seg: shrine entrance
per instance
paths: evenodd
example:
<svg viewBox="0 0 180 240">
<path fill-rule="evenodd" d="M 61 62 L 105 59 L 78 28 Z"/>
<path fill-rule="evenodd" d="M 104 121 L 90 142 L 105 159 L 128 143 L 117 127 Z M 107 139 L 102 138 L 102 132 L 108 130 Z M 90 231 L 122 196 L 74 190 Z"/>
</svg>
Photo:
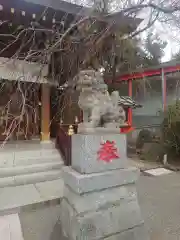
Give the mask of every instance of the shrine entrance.
<svg viewBox="0 0 180 240">
<path fill-rule="evenodd" d="M 56 87 L 52 85 L 50 92 L 50 137 L 52 138 L 56 138 L 58 129 L 62 128 L 65 133 L 68 133 L 68 129 L 70 125 L 74 125 L 78 123 L 81 119 L 81 110 L 79 109 L 78 102 L 78 96 L 76 92 L 75 91 L 71 92 L 64 92 L 60 90 Z"/>
</svg>

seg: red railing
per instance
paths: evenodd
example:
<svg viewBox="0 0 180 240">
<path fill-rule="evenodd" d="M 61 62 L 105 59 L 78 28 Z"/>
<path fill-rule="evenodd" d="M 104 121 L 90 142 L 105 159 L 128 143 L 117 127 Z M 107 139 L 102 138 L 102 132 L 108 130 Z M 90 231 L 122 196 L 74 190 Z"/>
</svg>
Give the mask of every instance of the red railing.
<svg viewBox="0 0 180 240">
<path fill-rule="evenodd" d="M 64 162 L 65 165 L 67 166 L 71 165 L 71 137 L 68 133 L 69 124 L 61 124 L 63 125 L 59 125 L 57 134 L 56 139 L 56 147 L 60 152 L 63 158 Z M 77 132 L 77 126 L 76 124 L 72 124 L 74 129 L 74 133 L 76 134 Z"/>
</svg>

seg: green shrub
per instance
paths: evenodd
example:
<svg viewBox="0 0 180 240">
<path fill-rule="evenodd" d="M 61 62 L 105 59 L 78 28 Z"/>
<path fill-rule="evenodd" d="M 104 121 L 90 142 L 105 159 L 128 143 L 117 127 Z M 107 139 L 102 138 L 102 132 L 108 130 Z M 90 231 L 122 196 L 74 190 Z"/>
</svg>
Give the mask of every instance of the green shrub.
<svg viewBox="0 0 180 240">
<path fill-rule="evenodd" d="M 144 143 L 152 142 L 153 135 L 151 131 L 147 129 L 142 129 L 139 133 L 139 134 L 136 141 L 136 149 L 142 149 L 144 145 Z"/>
<path fill-rule="evenodd" d="M 152 142 L 150 143 L 145 143 L 143 148 L 139 156 L 141 160 L 155 161 L 158 162 L 163 160 L 164 150 L 162 145 L 158 142 Z"/>
<path fill-rule="evenodd" d="M 179 157 L 180 155 L 180 102 L 179 100 L 174 103 L 176 104 L 169 105 L 167 109 L 163 114 L 164 114 L 164 119 L 161 126 L 161 131 L 162 135 L 161 138 L 161 142 L 164 146 L 166 153 L 167 153 L 172 157 Z"/>
</svg>

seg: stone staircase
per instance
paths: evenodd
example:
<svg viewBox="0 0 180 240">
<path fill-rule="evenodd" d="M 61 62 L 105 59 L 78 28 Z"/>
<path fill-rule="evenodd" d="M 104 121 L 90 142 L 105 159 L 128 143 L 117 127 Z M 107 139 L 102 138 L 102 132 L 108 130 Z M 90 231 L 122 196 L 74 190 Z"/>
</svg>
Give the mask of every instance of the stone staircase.
<svg viewBox="0 0 180 240">
<path fill-rule="evenodd" d="M 53 143 L 42 144 L 39 142 L 28 142 L 30 143 L 14 144 L 8 144 L 0 150 L 0 188 L 32 184 L 35 184 L 40 182 L 51 181 L 61 178 L 61 169 L 63 165 L 62 159 L 59 153 L 55 148 Z"/>
</svg>

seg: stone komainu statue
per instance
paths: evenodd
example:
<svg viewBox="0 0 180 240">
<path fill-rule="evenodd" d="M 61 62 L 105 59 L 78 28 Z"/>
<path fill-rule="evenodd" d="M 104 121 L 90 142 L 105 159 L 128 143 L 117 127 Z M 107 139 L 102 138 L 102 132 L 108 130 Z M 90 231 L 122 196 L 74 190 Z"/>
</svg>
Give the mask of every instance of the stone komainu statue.
<svg viewBox="0 0 180 240">
<path fill-rule="evenodd" d="M 104 82 L 103 78 L 100 72 L 93 70 L 83 70 L 76 76 L 74 80 L 76 83 L 76 90 L 80 92 L 79 101 L 78 103 L 80 108 L 83 110 L 83 126 L 86 130 L 88 129 L 92 129 L 100 127 L 101 128 L 118 128 L 125 123 L 125 113 L 122 107 L 118 105 L 119 98 L 119 94 L 116 90 L 109 95 L 107 86 Z"/>
</svg>

